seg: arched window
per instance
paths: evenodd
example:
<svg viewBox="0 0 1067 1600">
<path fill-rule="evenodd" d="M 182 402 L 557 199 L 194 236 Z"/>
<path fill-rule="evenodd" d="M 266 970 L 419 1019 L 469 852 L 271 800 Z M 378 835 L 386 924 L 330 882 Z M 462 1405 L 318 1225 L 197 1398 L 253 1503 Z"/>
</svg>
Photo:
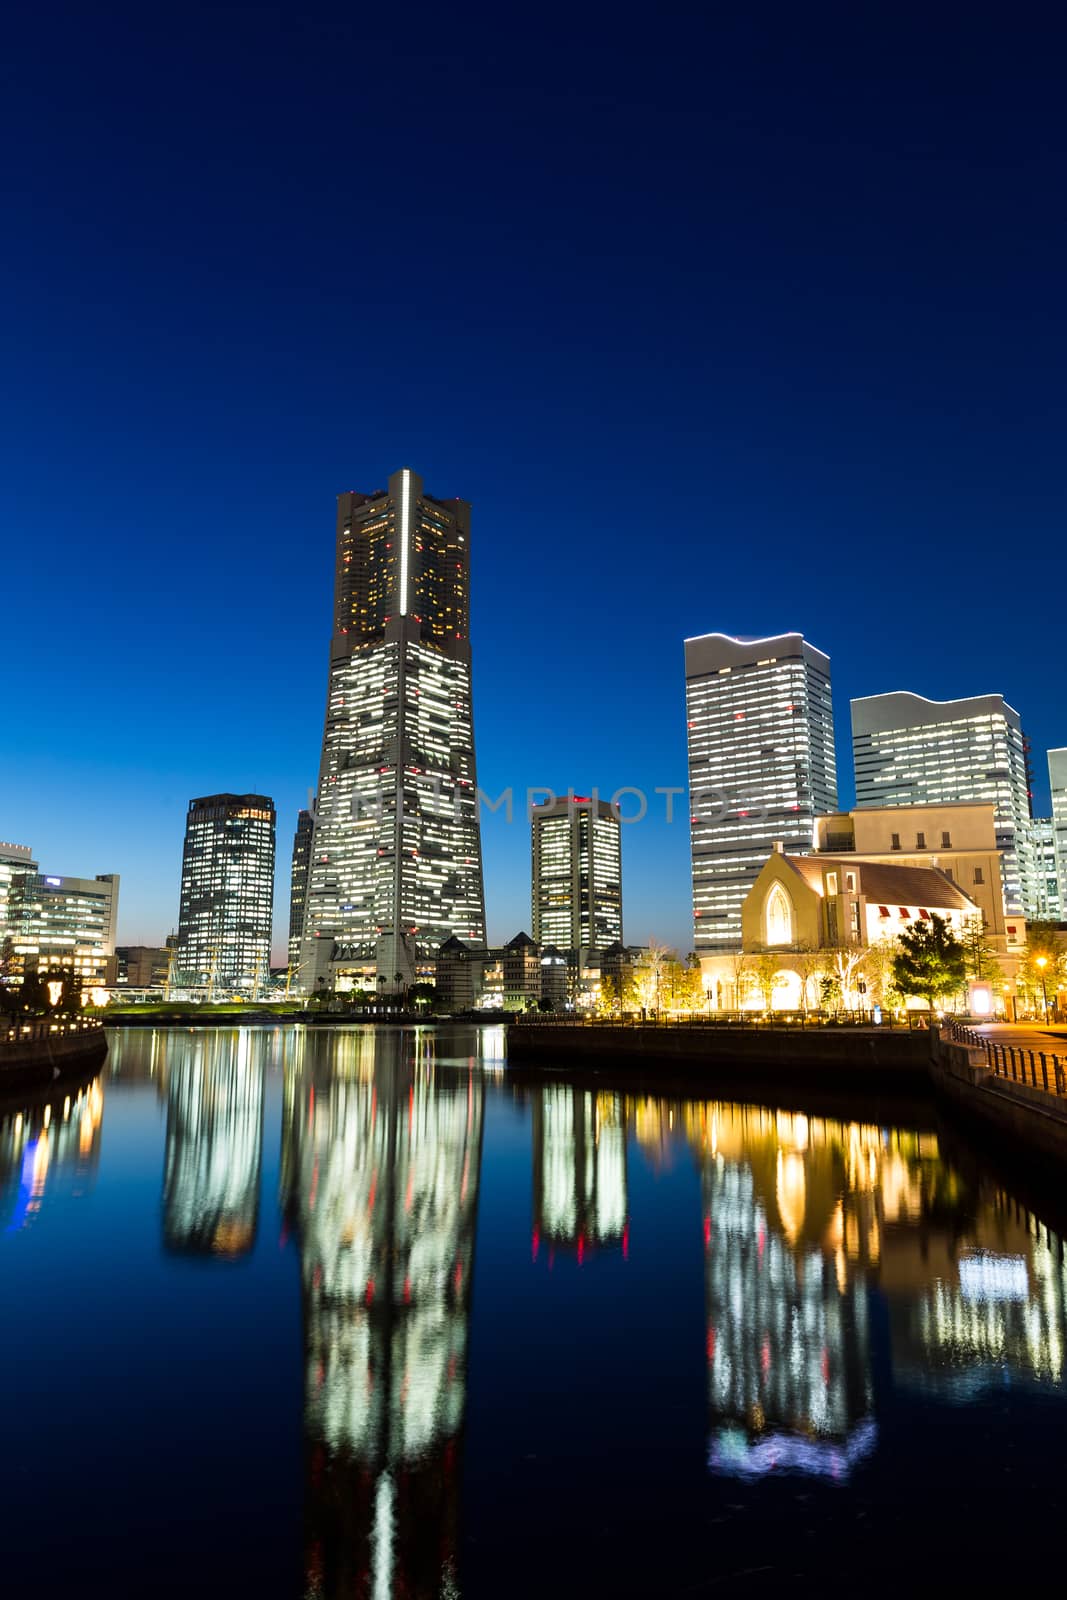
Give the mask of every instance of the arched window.
<svg viewBox="0 0 1067 1600">
<path fill-rule="evenodd" d="M 770 946 L 790 945 L 793 941 L 793 913 L 791 900 L 780 883 L 775 883 L 767 895 L 765 908 L 766 943 Z"/>
</svg>

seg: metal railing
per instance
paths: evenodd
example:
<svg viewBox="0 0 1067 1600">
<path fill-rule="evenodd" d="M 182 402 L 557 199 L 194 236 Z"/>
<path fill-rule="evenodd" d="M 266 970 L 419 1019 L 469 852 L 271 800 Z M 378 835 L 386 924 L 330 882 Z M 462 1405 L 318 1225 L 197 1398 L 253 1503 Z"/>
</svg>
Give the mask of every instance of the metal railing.
<svg viewBox="0 0 1067 1600">
<path fill-rule="evenodd" d="M 1060 1097 L 1067 1097 L 1067 1061 L 1056 1053 L 1031 1049 L 1016 1045 L 1000 1044 L 974 1029 L 955 1022 L 948 1022 L 946 1030 L 952 1041 L 983 1052 L 994 1075 L 1010 1081 L 1021 1083 Z"/>
<path fill-rule="evenodd" d="M 58 1021 L 50 1021 L 46 1019 L 36 1019 L 24 1022 L 0 1025 L 0 1044 L 19 1044 L 89 1033 L 99 1033 L 103 1031 L 103 1023 L 94 1019 L 73 1019 Z"/>
<path fill-rule="evenodd" d="M 612 1027 L 678 1029 L 712 1029 L 720 1027 L 753 1029 L 802 1028 L 877 1028 L 881 1031 L 908 1029 L 909 1024 L 895 1021 L 888 1012 L 882 1013 L 880 1022 L 876 1023 L 873 1010 L 835 1011 L 718 1011 L 679 1016 L 660 1014 L 650 1011 L 644 1016 L 632 1012 L 617 1016 L 591 1016 L 575 1013 L 544 1013 L 538 1012 L 504 1013 L 502 1019 L 509 1024 L 602 1028 Z M 925 1026 L 925 1014 L 915 1014 Z"/>
</svg>

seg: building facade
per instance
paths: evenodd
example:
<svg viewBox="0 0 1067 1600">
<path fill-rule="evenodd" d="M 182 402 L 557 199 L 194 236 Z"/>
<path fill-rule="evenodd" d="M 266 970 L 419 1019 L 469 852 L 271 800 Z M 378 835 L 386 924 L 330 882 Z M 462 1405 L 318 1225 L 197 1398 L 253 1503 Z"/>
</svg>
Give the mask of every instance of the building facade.
<svg viewBox="0 0 1067 1600">
<path fill-rule="evenodd" d="M 535 941 L 577 951 L 601 950 L 622 939 L 621 833 L 618 809 L 606 801 L 569 795 L 533 808 L 531 819 L 533 937 Z"/>
<path fill-rule="evenodd" d="M 1034 818 L 1030 825 L 1030 841 L 1033 863 L 1034 885 L 1034 916 L 1039 920 L 1057 922 L 1063 920 L 1056 828 L 1053 818 Z"/>
<path fill-rule="evenodd" d="M 299 985 L 299 966 L 311 856 L 313 828 L 312 813 L 308 810 L 300 810 L 294 836 L 291 863 L 290 912 L 287 956 L 290 978 Z"/>
<path fill-rule="evenodd" d="M 694 947 L 701 956 L 741 947 L 741 907 L 762 865 L 776 840 L 793 854 L 810 849 L 814 816 L 838 807 L 829 658 L 796 633 L 752 640 L 712 634 L 685 641 L 685 653 L 694 926 Z"/>
<path fill-rule="evenodd" d="M 20 883 L 28 875 L 37 875 L 38 865 L 29 846 L 0 841 L 0 950 L 13 940 L 21 914 Z M 8 956 L 9 964 L 13 958 L 13 949 Z"/>
<path fill-rule="evenodd" d="M 164 989 L 169 977 L 171 951 L 165 947 L 125 946 L 116 948 L 117 975 L 115 980 L 119 986 L 134 989 Z"/>
<path fill-rule="evenodd" d="M 411 982 L 420 955 L 436 951 L 451 935 L 481 945 L 486 937 L 473 724 L 469 622 L 470 507 L 463 501 L 434 499 L 416 474 L 404 468 L 391 476 L 386 491 L 342 494 L 338 502 L 334 620 L 326 715 L 301 952 L 301 986 L 314 991 L 330 988 L 348 964 L 375 960 L 378 974 Z"/>
<path fill-rule="evenodd" d="M 1031 812 L 1026 746 L 1018 714 L 998 693 L 938 703 L 909 692 L 895 692 L 852 700 L 852 729 L 857 807 L 987 801 L 994 805 L 1007 911 L 1034 917 L 1037 903 L 1029 828 Z"/>
<path fill-rule="evenodd" d="M 909 866 L 928 866 L 940 871 L 975 903 L 983 918 L 986 935 L 998 955 L 1019 953 L 1025 942 L 1025 918 L 1006 911 L 994 808 L 991 802 L 962 802 L 949 805 L 873 806 L 827 815 L 815 820 L 813 841 L 816 854 L 854 853 L 857 859 Z"/>
<path fill-rule="evenodd" d="M 15 874 L 10 880 L 7 916 L 11 918 L 10 936 L 15 975 L 72 971 L 85 988 L 107 987 L 116 980 L 115 946 L 120 878 L 118 874 L 104 874 L 91 879 L 43 874 L 33 869 Z"/>
<path fill-rule="evenodd" d="M 177 953 L 171 987 L 187 988 L 213 999 L 234 993 L 257 999 L 269 980 L 275 853 L 275 807 L 270 797 L 254 794 L 237 795 L 226 793 L 192 799 L 189 805 L 183 854 Z"/>
<path fill-rule="evenodd" d="M 1050 782 L 1052 817 L 1057 868 L 1058 890 L 1061 918 L 1067 917 L 1067 747 L 1051 749 L 1047 756 Z"/>
</svg>

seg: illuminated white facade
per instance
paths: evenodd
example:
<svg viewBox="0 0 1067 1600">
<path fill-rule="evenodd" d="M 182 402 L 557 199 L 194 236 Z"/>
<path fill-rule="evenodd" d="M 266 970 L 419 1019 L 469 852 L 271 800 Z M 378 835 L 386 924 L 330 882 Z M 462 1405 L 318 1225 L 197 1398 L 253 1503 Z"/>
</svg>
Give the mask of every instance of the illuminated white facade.
<svg viewBox="0 0 1067 1600">
<path fill-rule="evenodd" d="M 534 942 L 574 951 L 601 950 L 622 939 L 621 828 L 617 809 L 606 802 L 570 795 L 534 808 L 532 815 L 532 917 Z"/>
<path fill-rule="evenodd" d="M 811 848 L 813 816 L 837 809 L 837 790 L 829 658 L 795 633 L 755 640 L 711 634 L 685 641 L 685 653 L 694 926 L 694 948 L 703 956 L 741 948 L 741 907 L 775 842 L 782 842 L 788 853 L 799 854 Z"/>
<path fill-rule="evenodd" d="M 300 961 L 302 988 L 328 988 L 342 968 L 376 960 L 380 975 L 411 981 L 418 958 L 434 951 L 451 936 L 484 945 L 485 917 L 474 745 L 469 627 L 469 505 L 458 500 L 440 501 L 424 493 L 420 477 L 405 468 L 391 476 L 387 492 L 339 496 L 334 621 L 326 717 Z"/>
<path fill-rule="evenodd" d="M 1059 748 L 1048 751 L 1048 761 L 1052 806 L 1052 818 L 1057 869 L 1060 916 L 1067 919 L 1067 748 Z"/>
<path fill-rule="evenodd" d="M 10 938 L 16 971 L 26 974 L 71 970 L 86 988 L 112 984 L 116 975 L 115 945 L 120 878 L 118 874 L 104 874 L 92 879 L 39 873 L 31 862 L 31 870 L 21 870 L 8 858 L 6 885 L 8 928 L 0 931 L 0 938 Z M 3 883 L 4 867 L 0 859 L 0 883 Z"/>
<path fill-rule="evenodd" d="M 256 794 L 236 795 L 226 793 L 190 800 L 183 854 L 177 954 L 173 986 L 203 992 L 212 999 L 234 992 L 256 997 L 269 979 L 275 859 L 275 809 L 271 798 Z"/>
<path fill-rule="evenodd" d="M 1029 825 L 1029 833 L 1033 872 L 1034 898 L 1034 916 L 1041 920 L 1057 922 L 1063 917 L 1055 822 L 1050 818 L 1034 818 Z"/>
<path fill-rule="evenodd" d="M 857 806 L 905 806 L 986 800 L 994 805 L 998 849 L 1001 853 L 1006 911 L 1033 917 L 1037 901 L 1029 827 L 1031 812 L 1025 742 L 1018 714 L 998 693 L 937 703 L 911 692 L 895 692 L 852 700 L 852 732 Z"/>
</svg>

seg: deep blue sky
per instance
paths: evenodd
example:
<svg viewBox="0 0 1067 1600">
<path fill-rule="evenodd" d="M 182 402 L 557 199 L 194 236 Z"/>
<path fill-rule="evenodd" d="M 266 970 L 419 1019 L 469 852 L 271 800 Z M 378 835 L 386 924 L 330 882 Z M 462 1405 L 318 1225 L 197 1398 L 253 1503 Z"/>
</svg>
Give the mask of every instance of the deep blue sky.
<svg viewBox="0 0 1067 1600">
<path fill-rule="evenodd" d="M 421 471 L 431 492 L 472 500 L 476 719 L 482 787 L 680 785 L 685 776 L 682 638 L 696 633 L 801 630 L 832 656 L 843 795 L 849 799 L 848 697 L 903 686 L 938 698 L 999 689 L 1019 708 L 1034 746 L 1038 808 L 1047 804 L 1044 748 L 1067 742 L 1063 676 L 1065 263 L 1063 33 L 1054 11 L 831 6 L 581 8 L 74 6 L 44 4 L 7 9 L 0 84 L 7 176 L 0 275 L 5 326 L 0 498 L 5 679 L 0 837 L 31 843 L 48 871 L 123 873 L 121 937 L 157 943 L 176 922 L 183 816 L 189 796 L 224 789 L 270 791 L 280 808 L 278 908 L 287 902 L 290 829 L 318 770 L 329 630 L 335 493 L 377 487 L 402 463 Z M 626 937 L 690 944 L 685 806 L 673 827 L 646 821 L 624 835 Z M 492 818 L 484 830 L 491 939 L 528 924 L 528 829 Z"/>
</svg>

